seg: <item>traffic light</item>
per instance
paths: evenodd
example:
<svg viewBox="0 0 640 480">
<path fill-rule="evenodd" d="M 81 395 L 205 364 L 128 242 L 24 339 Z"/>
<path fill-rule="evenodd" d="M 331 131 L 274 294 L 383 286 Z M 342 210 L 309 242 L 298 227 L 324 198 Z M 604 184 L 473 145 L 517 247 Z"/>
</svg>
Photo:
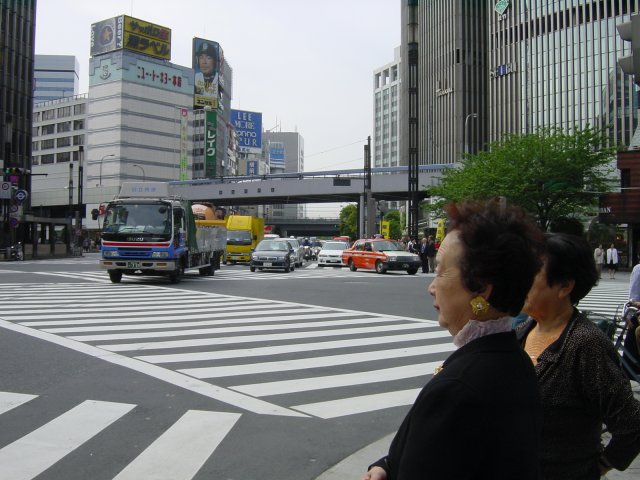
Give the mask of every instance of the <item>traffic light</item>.
<svg viewBox="0 0 640 480">
<path fill-rule="evenodd" d="M 7 175 L 19 175 L 22 173 L 22 169 L 21 168 L 13 167 L 9 167 L 4 169 L 4 174 Z"/>
<path fill-rule="evenodd" d="M 635 76 L 634 82 L 640 85 L 640 14 L 635 14 L 630 17 L 630 21 L 621 23 L 617 25 L 617 29 L 620 36 L 623 40 L 631 42 L 631 54 L 618 58 L 618 63 L 625 74 Z"/>
</svg>

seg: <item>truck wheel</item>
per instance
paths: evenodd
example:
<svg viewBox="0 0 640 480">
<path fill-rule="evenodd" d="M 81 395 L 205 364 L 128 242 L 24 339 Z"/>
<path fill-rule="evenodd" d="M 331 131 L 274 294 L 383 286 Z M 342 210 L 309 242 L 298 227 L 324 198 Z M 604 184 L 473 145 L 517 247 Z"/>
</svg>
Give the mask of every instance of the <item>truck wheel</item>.
<svg viewBox="0 0 640 480">
<path fill-rule="evenodd" d="M 169 279 L 172 284 L 176 284 L 179 283 L 184 275 L 184 266 L 182 262 L 183 261 L 180 261 L 175 271 L 170 273 L 169 275 Z"/>
<path fill-rule="evenodd" d="M 378 260 L 377 262 L 376 260 L 375 269 L 376 273 L 381 274 L 385 274 L 387 270 L 386 269 L 382 261 Z"/>
<path fill-rule="evenodd" d="M 416 268 L 410 268 L 406 270 L 409 275 L 415 275 L 417 273 L 418 269 Z"/>
<path fill-rule="evenodd" d="M 255 272 L 256 270 L 256 268 L 252 266 L 250 266 L 250 270 L 251 272 Z"/>
<path fill-rule="evenodd" d="M 202 276 L 208 275 L 208 271 L 209 267 L 202 267 L 200 268 L 199 269 L 199 275 Z"/>
<path fill-rule="evenodd" d="M 122 272 L 121 272 L 117 270 L 111 270 L 109 271 L 108 272 L 109 276 L 112 283 L 120 283 L 122 278 Z"/>
<path fill-rule="evenodd" d="M 352 259 L 350 259 L 348 264 L 351 271 L 356 271 L 357 269 L 357 268 L 354 263 Z"/>
</svg>

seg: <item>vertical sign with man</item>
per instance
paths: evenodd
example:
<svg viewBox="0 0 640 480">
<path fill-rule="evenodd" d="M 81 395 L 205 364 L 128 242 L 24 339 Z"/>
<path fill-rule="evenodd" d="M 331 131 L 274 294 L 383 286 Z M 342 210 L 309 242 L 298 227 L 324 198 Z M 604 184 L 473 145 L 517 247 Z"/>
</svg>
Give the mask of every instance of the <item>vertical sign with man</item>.
<svg viewBox="0 0 640 480">
<path fill-rule="evenodd" d="M 209 107 L 214 110 L 218 109 L 219 104 L 220 84 L 220 80 L 222 72 L 223 58 L 222 50 L 217 42 L 210 41 L 195 37 L 193 40 L 193 68 L 195 72 L 194 85 L 194 109 Z"/>
</svg>

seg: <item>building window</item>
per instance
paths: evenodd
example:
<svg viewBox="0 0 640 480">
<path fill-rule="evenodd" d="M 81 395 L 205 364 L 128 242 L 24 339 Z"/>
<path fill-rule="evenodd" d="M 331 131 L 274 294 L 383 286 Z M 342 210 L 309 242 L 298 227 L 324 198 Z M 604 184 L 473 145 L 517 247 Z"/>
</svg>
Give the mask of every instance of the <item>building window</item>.
<svg viewBox="0 0 640 480">
<path fill-rule="evenodd" d="M 74 120 L 73 125 L 73 129 L 76 130 L 80 130 L 84 129 L 84 120 Z"/>
<path fill-rule="evenodd" d="M 71 129 L 71 122 L 64 122 L 57 124 L 57 129 L 58 133 L 65 132 L 69 132 Z"/>
<path fill-rule="evenodd" d="M 57 112 L 58 118 L 62 118 L 71 116 L 71 107 L 69 106 L 65 107 L 62 107 L 57 109 Z"/>
<path fill-rule="evenodd" d="M 55 124 L 50 124 L 46 125 L 43 125 L 41 129 L 42 133 L 42 135 L 47 135 L 55 133 Z"/>
<path fill-rule="evenodd" d="M 73 137 L 73 145 L 84 145 L 84 135 L 76 135 L 74 136 Z"/>
<path fill-rule="evenodd" d="M 50 120 L 55 119 L 55 110 L 53 109 L 49 110 L 46 110 L 42 112 L 42 120 Z"/>
<path fill-rule="evenodd" d="M 54 155 L 52 154 L 46 154 L 48 155 L 43 155 L 39 158 L 41 158 L 41 164 L 53 164 L 54 162 Z"/>
<path fill-rule="evenodd" d="M 71 137 L 62 137 L 57 139 L 57 147 L 63 147 L 70 146 L 71 144 Z"/>
<path fill-rule="evenodd" d="M 57 154 L 57 163 L 69 162 L 70 160 L 70 152 L 61 152 Z"/>
<path fill-rule="evenodd" d="M 85 113 L 86 111 L 86 104 L 82 103 L 74 106 L 74 115 L 81 115 Z"/>
<path fill-rule="evenodd" d="M 47 140 L 42 140 L 41 143 L 41 148 L 42 150 L 54 148 L 55 144 L 54 139 L 51 139 Z"/>
<path fill-rule="evenodd" d="M 33 143 L 32 141 L 32 150 L 34 151 L 38 151 L 39 149 L 39 143 L 38 141 L 34 141 Z"/>
</svg>

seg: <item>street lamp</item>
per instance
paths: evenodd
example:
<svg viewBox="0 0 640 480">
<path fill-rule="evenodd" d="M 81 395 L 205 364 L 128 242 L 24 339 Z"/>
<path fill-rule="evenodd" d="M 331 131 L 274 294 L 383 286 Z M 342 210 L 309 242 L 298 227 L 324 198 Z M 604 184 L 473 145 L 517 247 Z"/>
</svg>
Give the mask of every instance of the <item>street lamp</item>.
<svg viewBox="0 0 640 480">
<path fill-rule="evenodd" d="M 478 113 L 471 113 L 466 116 L 464 124 L 464 130 L 463 134 L 464 146 L 465 153 L 467 154 L 469 153 L 468 136 L 468 122 L 470 118 L 474 118 L 474 119 L 478 117 Z"/>
<path fill-rule="evenodd" d="M 142 173 L 143 178 L 143 182 L 146 182 L 146 175 L 144 170 L 143 167 L 137 164 L 134 164 L 131 166 L 135 167 L 140 168 Z"/>
<path fill-rule="evenodd" d="M 113 158 L 117 155 L 113 154 L 109 154 L 104 156 L 103 156 L 100 161 L 100 165 L 99 182 L 99 186 L 102 186 L 102 167 L 104 159 L 109 158 Z"/>
</svg>

